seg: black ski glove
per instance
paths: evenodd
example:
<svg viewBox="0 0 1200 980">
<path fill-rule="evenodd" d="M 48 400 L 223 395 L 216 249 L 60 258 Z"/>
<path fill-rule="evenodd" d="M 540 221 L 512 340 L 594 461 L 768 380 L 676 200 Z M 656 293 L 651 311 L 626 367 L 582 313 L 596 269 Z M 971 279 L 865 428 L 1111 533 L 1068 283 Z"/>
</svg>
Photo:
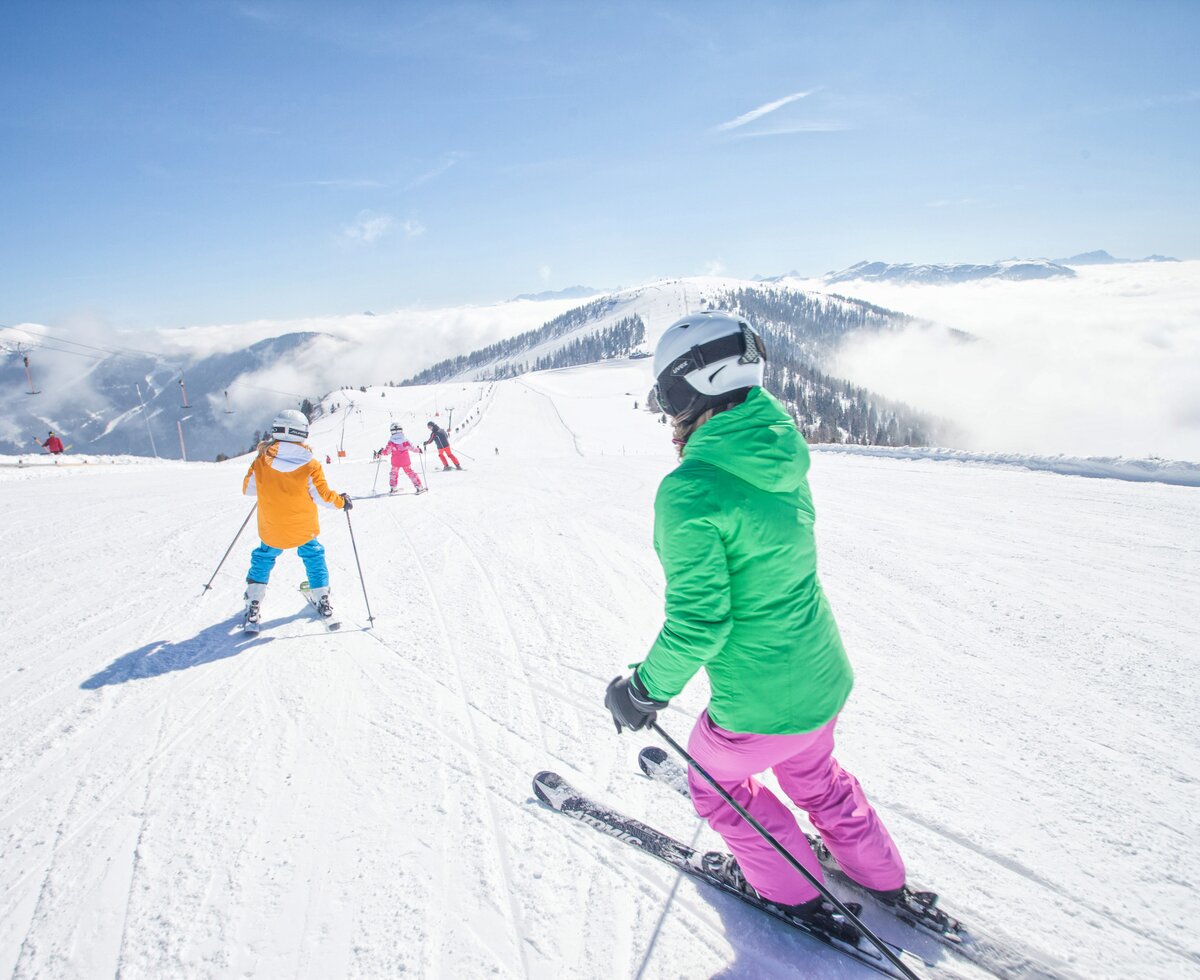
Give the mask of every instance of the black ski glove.
<svg viewBox="0 0 1200 980">
<path fill-rule="evenodd" d="M 622 733 L 624 727 L 636 732 L 656 721 L 657 712 L 666 709 L 668 702 L 655 700 L 650 696 L 635 671 L 627 678 L 615 677 L 607 687 L 604 703 L 611 713 L 618 734 Z"/>
<path fill-rule="evenodd" d="M 348 494 L 342 493 L 343 509 L 347 511 L 351 510 L 353 505 L 351 498 Z"/>
</svg>

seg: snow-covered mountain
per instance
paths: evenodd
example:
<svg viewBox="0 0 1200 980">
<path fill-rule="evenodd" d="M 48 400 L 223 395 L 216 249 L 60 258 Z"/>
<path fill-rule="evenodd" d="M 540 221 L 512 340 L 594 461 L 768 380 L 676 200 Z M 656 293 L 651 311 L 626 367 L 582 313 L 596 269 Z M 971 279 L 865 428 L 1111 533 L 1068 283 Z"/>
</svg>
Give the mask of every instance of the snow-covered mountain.
<svg viewBox="0 0 1200 980">
<path fill-rule="evenodd" d="M 823 282 L 831 284 L 860 281 L 867 282 L 891 282 L 911 284 L 947 284 L 968 282 L 985 279 L 997 279 L 1015 281 L 1073 277 L 1076 273 L 1064 265 L 1044 259 L 1014 259 L 988 264 L 895 264 L 863 261 L 843 270 L 826 274 Z"/>
<path fill-rule="evenodd" d="M 910 407 L 884 399 L 823 369 L 845 338 L 864 333 L 899 331 L 914 325 L 911 317 L 863 301 L 805 291 L 792 284 L 707 278 L 675 280 L 607 295 L 562 314 L 542 327 L 464 355 L 434 364 L 405 383 L 506 378 L 534 370 L 585 364 L 609 358 L 651 351 L 663 329 L 680 316 L 701 309 L 723 309 L 743 314 L 762 331 L 768 351 L 766 386 L 784 400 L 807 437 L 812 441 L 915 445 L 952 439 L 950 426 Z"/>
<path fill-rule="evenodd" d="M 533 329 L 495 337 L 500 327 L 483 334 L 492 342 L 427 366 L 400 359 L 410 351 L 400 331 L 420 329 L 395 316 L 360 315 L 354 331 L 313 330 L 268 337 L 244 347 L 203 327 L 191 351 L 186 336 L 173 336 L 174 352 L 164 355 L 92 348 L 81 357 L 68 357 L 49 342 L 35 352 L 39 362 L 58 353 L 65 362 L 37 396 L 22 395 L 24 374 L 19 359 L 10 357 L 0 370 L 0 453 L 21 453 L 52 427 L 78 452 L 180 456 L 178 421 L 182 420 L 189 458 L 211 459 L 244 451 L 280 404 L 294 406 L 348 382 L 346 365 L 370 371 L 367 381 L 437 381 L 501 377 L 651 350 L 662 330 L 689 311 L 717 307 L 740 308 L 762 326 L 778 355 L 769 362 L 774 390 L 788 390 L 811 436 L 831 439 L 884 437 L 899 443 L 928 441 L 935 430 L 911 410 L 885 406 L 853 383 L 812 373 L 846 336 L 857 331 L 899 329 L 910 324 L 907 316 L 860 301 L 811 293 L 785 282 L 752 282 L 719 276 L 665 280 L 579 302 L 564 298 L 572 289 L 545 300 L 515 300 L 526 323 L 544 311 Z M 180 377 L 187 383 L 188 407 L 183 405 Z M 220 353 L 203 353 L 206 344 L 219 346 Z M 820 410 L 801 403 L 821 401 Z"/>
<path fill-rule="evenodd" d="M 622 353 L 631 343 L 633 324 L 640 321 L 645 354 L 668 324 L 694 310 L 733 305 L 769 333 L 776 356 L 767 363 L 774 389 L 788 397 L 811 439 L 898 439 L 993 451 L 1200 458 L 1193 425 L 1199 291 L 1196 261 L 1082 266 L 1072 276 L 1030 281 L 994 277 L 948 285 L 862 279 L 835 284 L 789 277 L 757 282 L 720 276 L 668 279 L 586 300 L 513 301 L 487 306 L 200 327 L 161 333 L 161 355 L 102 351 L 108 340 L 83 337 L 96 347 L 57 351 L 50 340 L 32 351 L 37 396 L 28 396 L 20 357 L 0 358 L 0 454 L 20 452 L 54 427 L 75 450 L 151 454 L 150 434 L 160 455 L 178 457 L 177 420 L 185 415 L 177 375 L 182 367 L 191 406 L 201 408 L 182 424 L 192 459 L 240 452 L 278 409 L 338 388 L 416 379 L 496 377 Z M 933 431 L 917 414 L 951 421 L 954 432 Z M 0 344 L 30 340 L 28 333 L 0 330 Z M 149 392 L 150 433 L 134 386 Z M 120 342 L 153 351 L 154 342 L 123 336 Z"/>
<path fill-rule="evenodd" d="M 647 360 L 616 360 L 496 382 L 336 391 L 311 436 L 334 487 L 356 495 L 352 538 L 342 513 L 321 512 L 342 634 L 325 634 L 295 588 L 305 573 L 292 553 L 279 559 L 264 606 L 265 632 L 253 640 L 235 632 L 253 526 L 242 535 L 206 597 L 199 594 L 250 509 L 239 490 L 247 462 L 0 466 L 1 535 L 9 571 L 0 601 L 0 975 L 22 978 L 229 977 L 756 977 L 855 980 L 869 975 L 829 950 L 613 840 L 536 805 L 529 780 L 548 767 L 627 813 L 706 850 L 720 843 L 683 800 L 639 776 L 635 754 L 651 738 L 615 734 L 602 702 L 606 682 L 645 652 L 662 620 L 662 577 L 651 545 L 653 493 L 675 461 L 666 428 L 632 403 L 651 378 Z M 1025 471 L 1017 459 L 944 461 L 816 450 L 811 469 L 823 579 L 856 671 L 856 687 L 838 725 L 838 759 L 858 777 L 894 835 L 913 881 L 933 888 L 980 936 L 1005 936 L 1060 977 L 1158 979 L 1194 976 L 1200 864 L 1188 794 L 1199 766 L 1194 689 L 1200 500 L 1195 488 Z M 429 495 L 374 496 L 385 481 L 370 458 L 395 420 L 418 425 L 452 406 L 463 472 L 428 471 Z M 702 673 L 659 717 L 664 729 L 683 739 L 708 697 Z M 982 974 L 935 950 L 924 978 Z M 905 945 L 915 934 L 870 910 L 870 923 Z M 359 560 L 376 625 L 367 627 Z"/>
<path fill-rule="evenodd" d="M 244 407 L 268 401 L 295 404 L 308 395 L 320 395 L 320 391 L 271 392 L 241 380 L 262 370 L 302 357 L 323 337 L 314 333 L 294 333 L 263 340 L 236 351 L 197 357 L 181 357 L 132 352 L 107 353 L 99 349 L 69 348 L 66 342 L 33 349 L 32 358 L 40 367 L 56 352 L 71 354 L 57 363 L 54 373 L 34 375 L 40 393 L 30 396 L 21 360 L 11 357 L 0 365 L 0 454 L 28 453 L 34 436 L 44 440 L 49 429 L 57 431 L 76 453 L 127 454 L 180 459 L 180 425 L 189 459 L 212 459 L 218 454 L 234 455 L 246 449 L 263 421 L 257 412 L 249 419 Z"/>
<path fill-rule="evenodd" d="M 1179 259 L 1155 254 L 1139 259 L 1118 258 L 1113 256 L 1105 250 L 1095 250 L 1088 252 L 1082 253 L 1066 258 L 1052 260 L 1058 264 L 1068 266 L 1123 264 L 1143 262 L 1179 262 Z"/>
<path fill-rule="evenodd" d="M 582 285 L 577 285 L 558 290 L 550 290 L 537 293 L 520 294 L 514 298 L 514 302 L 522 300 L 540 302 L 556 299 L 581 299 L 601 294 L 606 291 Z"/>
</svg>

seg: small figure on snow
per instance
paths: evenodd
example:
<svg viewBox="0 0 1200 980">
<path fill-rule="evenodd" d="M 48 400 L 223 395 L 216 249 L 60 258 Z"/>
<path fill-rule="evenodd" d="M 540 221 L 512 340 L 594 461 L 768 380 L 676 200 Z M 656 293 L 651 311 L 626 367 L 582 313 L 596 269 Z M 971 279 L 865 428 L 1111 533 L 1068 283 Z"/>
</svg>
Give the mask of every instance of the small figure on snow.
<svg viewBox="0 0 1200 980">
<path fill-rule="evenodd" d="M 681 463 L 663 479 L 656 496 L 654 543 L 666 576 L 666 621 L 652 647 L 630 676 L 613 679 L 604 698 L 619 732 L 648 726 L 702 666 L 708 672 L 712 698 L 692 730 L 687 751 L 820 881 L 821 866 L 791 811 L 754 776 L 770 768 L 787 796 L 808 815 L 845 873 L 885 902 L 900 901 L 907 874 L 898 850 L 854 777 L 833 758 L 834 728 L 851 690 L 853 675 L 833 614 L 816 574 L 813 504 L 806 477 L 810 462 L 808 447 L 785 408 L 762 388 L 765 358 L 762 339 L 744 320 L 720 311 L 703 311 L 670 326 L 658 343 L 654 363 L 657 401 L 671 417 Z M 688 783 L 695 810 L 723 837 L 736 860 L 723 866 L 731 881 L 817 924 L 833 916 L 833 907 L 693 771 Z"/>
<path fill-rule="evenodd" d="M 439 459 L 442 463 L 444 471 L 449 471 L 451 467 L 448 462 L 453 462 L 455 469 L 462 470 L 461 466 L 451 450 L 448 436 L 445 430 L 432 421 L 428 421 L 427 425 L 431 433 L 430 437 L 425 441 L 424 445 L 434 442 L 437 446 Z"/>
<path fill-rule="evenodd" d="M 275 561 L 282 551 L 294 548 L 306 567 L 310 600 L 324 620 L 333 621 L 333 612 L 329 598 L 329 578 L 323 547 L 317 538 L 320 530 L 316 504 L 348 510 L 353 506 L 350 496 L 329 490 L 321 464 L 304 441 L 308 436 L 308 420 L 302 412 L 290 409 L 280 412 L 273 421 L 269 438 L 263 441 L 243 483 L 243 494 L 258 498 L 257 516 L 260 545 L 252 551 L 247 580 L 244 629 L 257 633 L 260 620 L 260 608 Z"/>
<path fill-rule="evenodd" d="M 49 431 L 47 439 L 43 442 L 38 443 L 52 455 L 62 454 L 64 451 L 64 447 L 60 438 L 52 430 Z"/>
<path fill-rule="evenodd" d="M 417 494 L 424 490 L 419 477 L 411 466 L 410 452 L 423 453 L 422 449 L 413 444 L 406 436 L 401 425 L 394 423 L 390 426 L 391 436 L 384 448 L 377 451 L 376 457 L 389 454 L 391 467 L 389 478 L 390 493 L 395 493 L 397 489 L 399 472 L 403 470 L 412 483 Z"/>
</svg>

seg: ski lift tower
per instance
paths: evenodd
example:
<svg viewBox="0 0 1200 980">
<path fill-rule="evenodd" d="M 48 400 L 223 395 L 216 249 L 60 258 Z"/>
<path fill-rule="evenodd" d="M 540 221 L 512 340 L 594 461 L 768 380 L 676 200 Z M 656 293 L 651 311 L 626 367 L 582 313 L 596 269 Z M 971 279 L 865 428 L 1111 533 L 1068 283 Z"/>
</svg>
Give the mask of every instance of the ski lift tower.
<svg viewBox="0 0 1200 980">
<path fill-rule="evenodd" d="M 177 427 L 179 435 L 181 453 L 181 457 L 184 462 L 187 462 L 186 450 L 182 425 L 182 422 L 191 418 L 191 415 L 187 415 L 177 420 Z"/>
<path fill-rule="evenodd" d="M 22 343 L 18 343 L 11 347 L 0 344 L 0 353 L 14 353 L 22 358 L 24 369 L 26 376 L 29 389 L 25 394 L 32 395 L 40 394 L 40 390 L 35 388 L 32 378 L 30 365 L 29 354 L 31 348 Z"/>
<path fill-rule="evenodd" d="M 41 390 L 35 390 L 30 370 L 29 359 L 28 354 L 22 354 L 24 367 L 29 387 L 27 394 L 34 395 L 39 394 Z"/>
</svg>

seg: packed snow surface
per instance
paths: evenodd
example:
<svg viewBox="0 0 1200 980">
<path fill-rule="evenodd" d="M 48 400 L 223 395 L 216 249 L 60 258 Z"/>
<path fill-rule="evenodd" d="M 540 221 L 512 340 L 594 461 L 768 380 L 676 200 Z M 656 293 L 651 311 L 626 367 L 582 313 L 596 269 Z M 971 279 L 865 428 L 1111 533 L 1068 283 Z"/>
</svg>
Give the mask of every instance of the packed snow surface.
<svg viewBox="0 0 1200 980">
<path fill-rule="evenodd" d="M 31 466 L 0 468 L 1 542 L 8 572 L 0 603 L 7 638 L 0 656 L 0 973 L 21 977 L 561 977 L 859 977 L 863 970 L 775 922 L 533 802 L 530 777 L 548 767 L 620 809 L 700 846 L 716 845 L 684 800 L 640 777 L 634 759 L 647 738 L 616 735 L 601 702 L 606 682 L 642 656 L 660 625 L 662 577 L 650 543 L 654 488 L 674 463 L 666 427 L 633 405 L 649 387 L 645 362 L 615 362 L 493 384 L 334 392 L 311 438 L 334 486 L 358 498 L 351 519 L 375 623 L 370 631 L 345 516 L 321 512 L 342 634 L 325 634 L 296 590 L 304 571 L 293 554 L 280 558 L 264 608 L 265 632 L 248 638 L 236 629 L 253 526 L 237 543 L 207 596 L 200 592 L 250 509 L 239 489 L 248 458 L 218 464 Z M 913 875 L 981 933 L 1008 936 L 1066 975 L 1127 978 L 1200 976 L 1196 659 L 1200 646 L 1200 493 L 1189 487 L 1068 476 L 976 463 L 815 453 L 812 474 L 824 579 L 856 669 L 856 688 L 839 722 L 839 759 L 858 776 L 896 837 Z M 416 438 L 452 405 L 465 472 L 444 472 L 425 456 L 430 494 L 391 496 L 370 457 L 396 419 Z M 659 720 L 682 739 L 707 698 L 700 676 Z"/>
</svg>

